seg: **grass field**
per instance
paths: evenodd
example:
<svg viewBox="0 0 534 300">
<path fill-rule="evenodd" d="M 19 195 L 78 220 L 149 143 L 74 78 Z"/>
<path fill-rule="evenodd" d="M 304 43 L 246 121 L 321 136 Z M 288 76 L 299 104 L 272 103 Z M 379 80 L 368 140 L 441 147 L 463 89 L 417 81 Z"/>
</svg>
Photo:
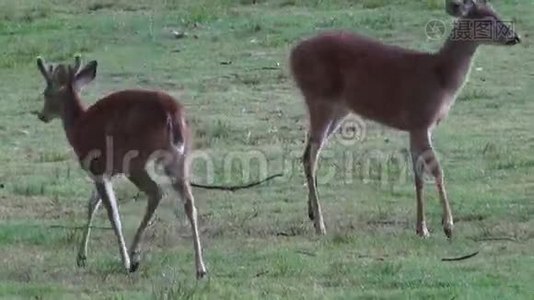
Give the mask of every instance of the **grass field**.
<svg viewBox="0 0 534 300">
<path fill-rule="evenodd" d="M 525 43 L 512 48 L 484 47 L 479 50 L 470 78 L 449 116 L 435 131 L 435 144 L 444 168 L 456 224 L 453 240 L 447 241 L 441 229 L 441 208 L 432 184 L 427 184 L 427 214 L 432 237 L 422 240 L 415 235 L 415 195 L 406 154 L 407 135 L 366 121 L 360 141 L 348 143 L 334 138 L 320 156 L 319 188 L 328 235 L 317 237 L 307 216 L 307 192 L 300 162 L 307 123 L 302 99 L 291 81 L 287 66 L 288 50 L 299 40 L 323 29 L 340 28 L 361 32 L 401 46 L 430 51 L 440 48 L 441 41 L 426 38 L 425 25 L 432 19 L 451 21 L 444 13 L 441 0 L 164 0 L 75 0 L 0 0 L 0 299 L 461 299 L 532 299 L 534 272 L 534 133 L 534 49 L 528 35 L 534 33 L 534 2 L 530 0 L 502 0 L 495 4 L 505 20 L 513 20 Z M 95 229 L 90 241 L 87 268 L 79 269 L 75 262 L 86 205 L 92 186 L 76 161 L 59 122 L 45 125 L 29 112 L 41 109 L 43 81 L 34 63 L 37 54 L 52 62 L 71 61 L 75 52 L 99 61 L 99 72 L 94 83 L 82 93 L 87 104 L 112 91 L 135 87 L 162 89 L 179 98 L 187 108 L 189 120 L 194 129 L 197 153 L 213 161 L 213 173 L 201 162 L 194 165 L 195 181 L 221 184 L 240 183 L 283 170 L 285 176 L 255 189 L 236 192 L 194 190 L 209 277 L 199 282 L 194 279 L 194 266 L 189 224 L 182 210 L 178 222 L 173 214 L 173 196 L 166 197 L 146 235 L 140 271 L 125 275 L 112 231 Z M 117 178 L 115 188 L 120 201 L 125 234 L 129 243 L 144 211 L 145 197 L 135 200 L 136 188 L 124 179 Z M 477 251 L 479 255 L 461 262 L 443 262 L 440 258 L 460 256 Z M 95 226 L 110 227 L 102 209 L 96 219 Z M 176 39 L 171 30 L 186 32 L 186 38 Z"/>
</svg>

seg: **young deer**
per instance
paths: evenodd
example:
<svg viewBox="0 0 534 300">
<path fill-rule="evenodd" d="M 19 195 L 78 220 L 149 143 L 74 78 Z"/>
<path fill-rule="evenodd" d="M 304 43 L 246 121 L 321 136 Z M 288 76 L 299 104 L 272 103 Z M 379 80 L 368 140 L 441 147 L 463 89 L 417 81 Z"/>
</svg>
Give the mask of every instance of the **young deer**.
<svg viewBox="0 0 534 300">
<path fill-rule="evenodd" d="M 324 33 L 301 42 L 292 51 L 290 57 L 291 70 L 296 83 L 303 95 L 308 109 L 310 122 L 307 144 L 302 158 L 309 192 L 308 213 L 318 234 L 325 234 L 325 228 L 317 193 L 316 172 L 319 153 L 328 138 L 338 127 L 341 121 L 350 113 L 356 113 L 363 117 L 409 133 L 412 162 L 414 167 L 417 204 L 417 216 L 416 231 L 418 235 L 425 237 L 429 235 L 425 221 L 422 174 L 415 168 L 421 164 L 434 176 L 443 210 L 442 221 L 445 234 L 450 238 L 453 230 L 453 219 L 445 189 L 442 170 L 432 148 L 431 139 L 432 129 L 447 115 L 468 75 L 473 57 L 478 47 L 483 44 L 514 45 L 520 43 L 520 38 L 509 27 L 505 25 L 486 1 L 464 0 L 446 0 L 446 12 L 457 19 L 455 24 L 473 26 L 475 21 L 484 22 L 491 34 L 487 39 L 477 39 L 472 33 L 460 39 L 462 27 L 456 26 L 438 53 L 424 53 L 384 44 L 380 42 L 360 35 L 343 32 Z"/>
<path fill-rule="evenodd" d="M 46 123 L 57 117 L 61 118 L 68 141 L 73 148 L 83 168 L 92 176 L 96 189 L 89 201 L 88 208 L 87 222 L 77 259 L 78 266 L 85 266 L 90 227 L 96 210 L 102 201 L 106 209 L 118 242 L 124 267 L 131 272 L 138 270 L 140 259 L 140 242 L 147 226 L 162 197 L 162 189 L 149 175 L 146 168 L 148 162 L 155 161 L 163 166 L 165 176 L 171 179 L 172 187 L 185 201 L 185 210 L 192 227 L 197 279 L 203 277 L 206 273 L 198 231 L 196 210 L 189 180 L 189 171 L 186 161 L 191 143 L 191 138 L 185 118 L 184 107 L 169 95 L 159 91 L 125 90 L 108 95 L 86 110 L 79 97 L 80 89 L 96 77 L 97 61 L 92 61 L 81 67 L 81 57 L 75 56 L 75 65 L 59 64 L 54 67 L 46 65 L 42 58 L 37 58 L 37 65 L 47 83 L 44 92 L 44 106 L 37 118 Z M 111 178 L 118 174 L 125 174 L 129 180 L 148 196 L 148 203 L 146 211 L 128 252 L 123 237 L 117 202 L 112 187 Z"/>
</svg>

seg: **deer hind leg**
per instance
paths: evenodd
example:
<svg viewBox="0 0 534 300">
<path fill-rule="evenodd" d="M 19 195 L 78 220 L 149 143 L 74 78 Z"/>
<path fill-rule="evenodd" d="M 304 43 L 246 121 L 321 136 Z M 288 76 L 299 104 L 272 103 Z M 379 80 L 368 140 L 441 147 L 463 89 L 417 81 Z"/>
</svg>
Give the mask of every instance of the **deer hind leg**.
<svg viewBox="0 0 534 300">
<path fill-rule="evenodd" d="M 86 263 L 88 246 L 88 242 L 92 224 L 95 213 L 100 205 L 101 203 L 101 199 L 97 192 L 93 190 L 92 194 L 88 202 L 87 212 L 88 212 L 87 218 L 87 222 L 85 227 L 84 232 L 79 249 L 77 257 L 77 265 L 80 267 L 85 267 Z"/>
<path fill-rule="evenodd" d="M 182 153 L 178 153 L 178 158 L 171 164 L 166 166 L 165 170 L 172 182 L 172 187 L 184 202 L 184 208 L 190 223 L 193 237 L 193 245 L 195 253 L 196 277 L 199 279 L 205 276 L 207 272 L 203 259 L 201 243 L 200 241 L 197 217 L 197 208 L 195 207 L 195 203 L 188 177 L 188 167 L 186 163 L 185 157 Z M 176 216 L 179 217 L 177 209 L 176 211 Z"/>
<path fill-rule="evenodd" d="M 125 243 L 122 231 L 122 227 L 119 214 L 117 201 L 112 188 L 111 179 L 109 178 L 103 178 L 95 183 L 96 188 L 98 192 L 107 211 L 108 217 L 109 219 L 117 239 L 122 260 L 124 268 L 129 271 L 130 269 L 130 260 Z"/>
<path fill-rule="evenodd" d="M 321 149 L 328 140 L 331 135 L 338 129 L 340 124 L 343 119 L 347 116 L 348 112 L 341 112 L 336 114 L 330 122 L 328 126 L 326 135 L 323 140 Z M 314 209 L 312 205 L 312 197 L 309 197 L 308 202 L 308 215 L 310 220 L 314 221 Z M 311 144 L 310 138 L 312 133 L 308 133 L 308 140 L 303 157 L 303 160 L 310 155 Z M 317 182 L 315 172 L 313 172 L 315 179 L 313 180 L 316 192 L 317 190 Z M 317 152 L 317 158 L 314 160 L 317 160 L 319 155 L 320 149 Z"/>
<path fill-rule="evenodd" d="M 412 132 L 410 136 L 412 153 L 412 157 L 414 168 L 417 199 L 417 233 L 425 237 L 429 235 L 426 226 L 424 214 L 423 185 L 423 177 L 425 170 L 429 170 L 434 178 L 443 210 L 442 221 L 444 231 L 447 237 L 451 238 L 453 227 L 453 220 L 449 202 L 447 196 L 444 183 L 443 173 L 442 169 L 431 144 L 430 132 L 425 131 L 416 133 Z"/>
<path fill-rule="evenodd" d="M 144 217 L 143 217 L 132 242 L 129 253 L 131 261 L 130 272 L 134 272 L 138 269 L 140 261 L 140 246 L 145 230 L 150 222 L 161 200 L 163 195 L 161 190 L 157 183 L 150 178 L 149 174 L 145 171 L 141 171 L 139 172 L 130 174 L 129 179 L 133 183 L 142 191 L 147 195 L 148 199 L 147 205 Z"/>
<path fill-rule="evenodd" d="M 305 149 L 302 160 L 308 187 L 308 214 L 310 219 L 314 221 L 314 226 L 317 234 L 325 234 L 326 232 L 320 205 L 318 199 L 316 171 L 317 171 L 317 163 L 321 149 L 328 139 L 331 134 L 337 129 L 342 119 L 347 115 L 347 111 L 337 112 L 325 105 L 319 105 L 317 106 L 309 105 L 310 125 L 308 133 L 307 143 Z"/>
</svg>

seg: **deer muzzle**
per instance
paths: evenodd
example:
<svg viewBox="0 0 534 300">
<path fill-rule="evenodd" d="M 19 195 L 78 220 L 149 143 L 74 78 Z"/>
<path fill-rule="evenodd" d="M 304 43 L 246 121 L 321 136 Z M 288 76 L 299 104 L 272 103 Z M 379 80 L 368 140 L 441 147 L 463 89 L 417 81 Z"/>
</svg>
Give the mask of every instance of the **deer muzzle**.
<svg viewBox="0 0 534 300">
<path fill-rule="evenodd" d="M 511 46 L 521 43 L 521 38 L 517 35 L 516 35 L 506 43 L 506 45 L 510 45 Z"/>
</svg>

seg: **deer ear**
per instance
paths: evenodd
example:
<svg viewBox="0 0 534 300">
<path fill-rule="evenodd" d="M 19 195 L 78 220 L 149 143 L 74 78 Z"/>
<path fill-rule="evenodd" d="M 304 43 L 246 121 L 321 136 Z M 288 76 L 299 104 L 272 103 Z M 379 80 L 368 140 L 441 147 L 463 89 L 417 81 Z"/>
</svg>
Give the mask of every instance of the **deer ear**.
<svg viewBox="0 0 534 300">
<path fill-rule="evenodd" d="M 78 54 L 74 56 L 74 59 L 75 63 L 73 67 L 74 73 L 77 73 L 81 66 L 81 55 Z"/>
<path fill-rule="evenodd" d="M 450 15 L 454 17 L 463 17 L 467 15 L 469 11 L 473 8 L 474 4 L 473 0 L 446 0 L 446 12 Z"/>
<path fill-rule="evenodd" d="M 73 85 L 74 89 L 79 91 L 83 87 L 89 83 L 96 77 L 97 67 L 97 61 L 92 60 L 88 63 L 80 70 L 74 75 Z"/>
<path fill-rule="evenodd" d="M 43 58 L 39 56 L 38 58 L 37 56 L 37 66 L 43 76 L 48 83 L 50 80 L 50 76 L 47 70 L 46 69 L 45 63 Z"/>
</svg>

